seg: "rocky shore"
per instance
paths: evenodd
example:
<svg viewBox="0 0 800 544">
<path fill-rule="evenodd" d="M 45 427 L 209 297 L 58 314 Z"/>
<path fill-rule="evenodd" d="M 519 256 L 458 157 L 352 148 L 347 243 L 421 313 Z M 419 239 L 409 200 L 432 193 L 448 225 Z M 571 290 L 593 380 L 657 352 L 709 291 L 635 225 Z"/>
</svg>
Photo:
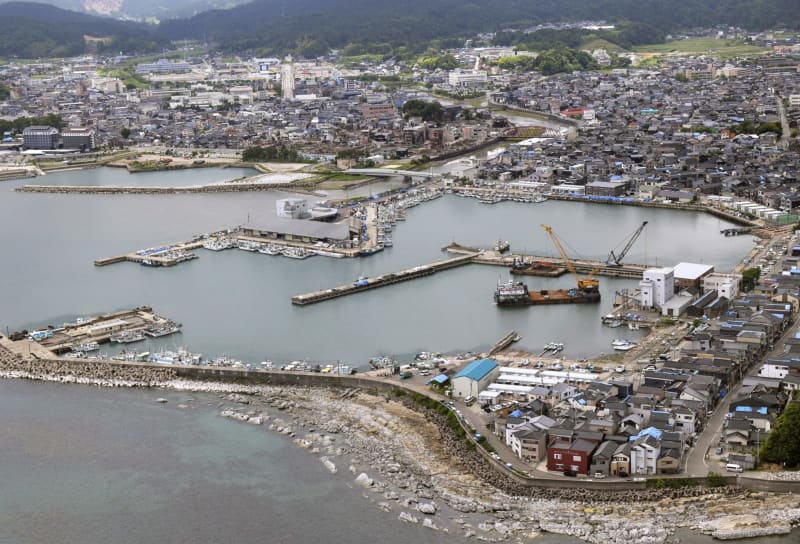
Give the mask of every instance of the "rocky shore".
<svg viewBox="0 0 800 544">
<path fill-rule="evenodd" d="M 722 540 L 786 533 L 800 521 L 800 496 L 750 492 L 733 486 L 714 489 L 695 487 L 675 489 L 652 489 L 614 493 L 576 489 L 520 488 L 490 468 L 465 442 L 454 437 L 439 413 L 421 410 L 408 399 L 351 389 L 253 386 L 206 384 L 177 380 L 169 384 L 176 389 L 214 391 L 221 394 L 220 415 L 247 424 L 263 425 L 269 430 L 286 436 L 295 446 L 315 456 L 331 474 L 349 473 L 353 484 L 363 489 L 364 497 L 378 509 L 405 522 L 482 541 L 523 541 L 543 532 L 566 534 L 595 543 L 674 543 L 673 534 L 678 528 L 704 532 Z"/>
<path fill-rule="evenodd" d="M 410 523 L 480 541 L 524 541 L 545 531 L 569 535 L 594 543 L 673 543 L 672 533 L 679 528 L 706 533 L 722 540 L 787 533 L 800 522 L 800 496 L 747 491 L 733 486 L 713 489 L 697 487 L 609 492 L 597 490 L 523 487 L 489 466 L 479 454 L 451 432 L 442 414 L 416 405 L 410 397 L 371 393 L 363 390 L 316 387 L 251 385 L 220 382 L 198 382 L 178 379 L 175 369 L 88 361 L 25 360 L 0 346 L 0 377 L 125 387 L 160 387 L 219 395 L 218 413 L 236 424 L 256 425 L 284 436 L 299 448 L 316 457 L 332 478 L 346 477 L 378 511 Z"/>
</svg>

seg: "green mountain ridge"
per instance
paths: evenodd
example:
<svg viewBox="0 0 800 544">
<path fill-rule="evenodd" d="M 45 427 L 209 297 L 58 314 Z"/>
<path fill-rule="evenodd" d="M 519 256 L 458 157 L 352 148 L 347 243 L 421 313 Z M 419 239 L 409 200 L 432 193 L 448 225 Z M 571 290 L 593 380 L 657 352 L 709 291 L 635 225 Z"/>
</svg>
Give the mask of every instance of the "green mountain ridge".
<svg viewBox="0 0 800 544">
<path fill-rule="evenodd" d="M 210 43 L 219 50 L 273 54 L 292 53 L 299 56 L 313 57 L 327 53 L 331 49 L 343 49 L 348 54 L 411 54 L 423 52 L 430 47 L 454 47 L 478 33 L 512 28 L 518 30 L 540 23 L 590 20 L 611 22 L 619 27 L 612 32 L 598 32 L 596 36 L 623 47 L 660 42 L 667 33 L 682 29 L 723 25 L 739 26 L 751 30 L 800 26 L 800 2 L 795 0 L 577 0 L 399 0 L 388 2 L 378 0 L 257 0 L 231 8 L 206 11 L 190 18 L 166 20 L 157 25 L 122 22 L 108 17 L 96 17 L 35 3 L 12 2 L 0 5 L 0 49 L 8 55 L 41 57 L 83 53 L 83 35 L 114 38 L 110 44 L 99 44 L 101 48 L 131 53 L 156 50 L 174 39 L 191 39 Z M 586 33 L 546 31 L 535 35 L 506 32 L 499 35 L 496 42 L 527 46 L 573 45 L 577 36 L 586 38 Z"/>
<path fill-rule="evenodd" d="M 46 4 L 62 9 L 93 15 L 106 16 L 124 20 L 146 21 L 155 19 L 160 20 L 189 17 L 202 12 L 217 9 L 228 9 L 247 2 L 249 0 L 46 0 Z M 0 0 L 0 4 L 13 2 L 16 0 Z"/>
</svg>

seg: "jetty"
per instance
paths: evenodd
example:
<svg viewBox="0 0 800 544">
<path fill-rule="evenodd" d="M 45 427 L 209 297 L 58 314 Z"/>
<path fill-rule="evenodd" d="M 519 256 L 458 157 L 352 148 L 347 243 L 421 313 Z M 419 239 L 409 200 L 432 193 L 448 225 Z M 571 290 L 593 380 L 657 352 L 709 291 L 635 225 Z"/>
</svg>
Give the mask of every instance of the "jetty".
<svg viewBox="0 0 800 544">
<path fill-rule="evenodd" d="M 447 252 L 453 254 L 469 254 L 474 255 L 472 262 L 476 264 L 480 264 L 505 267 L 511 269 L 516 262 L 533 263 L 546 263 L 553 266 L 554 270 L 567 267 L 561 258 L 517 253 L 502 254 L 492 250 L 484 250 L 466 247 L 454 242 L 442 249 Z M 626 263 L 618 267 L 607 266 L 604 261 L 587 259 L 570 259 L 573 265 L 578 273 L 587 274 L 593 273 L 599 276 L 630 278 L 640 279 L 644 271 L 650 267 L 640 264 Z"/>
<path fill-rule="evenodd" d="M 471 253 L 464 255 L 396 272 L 373 277 L 360 278 L 352 283 L 328 289 L 293 296 L 291 300 L 293 304 L 302 306 L 316 303 L 356 293 L 387 286 L 435 274 L 440 271 L 466 265 L 470 263 L 476 254 Z"/>
<path fill-rule="evenodd" d="M 442 249 L 460 256 L 380 276 L 360 278 L 353 283 L 293 296 L 291 300 L 293 304 L 303 306 L 328 300 L 431 275 L 437 272 L 469 264 L 480 264 L 505 267 L 511 269 L 516 261 L 550 263 L 557 269 L 566 266 L 561 259 L 544 256 L 513 254 L 505 255 L 493 250 L 484 250 L 463 246 L 454 242 Z M 582 259 L 571 261 L 579 273 L 628 278 L 641 278 L 643 273 L 649 267 L 639 264 L 627 264 L 617 267 L 607 267 L 603 261 Z"/>
<path fill-rule="evenodd" d="M 154 313 L 152 308 L 148 306 L 138 307 L 89 317 L 79 318 L 74 322 L 64 323 L 59 326 L 51 325 L 31 332 L 25 331 L 10 333 L 9 340 L 25 347 L 24 351 L 33 356 L 44 358 L 68 352 L 81 351 L 80 345 L 95 344 L 94 349 L 98 349 L 99 344 L 104 344 L 112 341 L 112 336 L 123 333 L 143 332 L 168 325 L 175 325 L 173 321 Z M 176 332 L 181 328 L 177 325 L 169 334 Z"/>
<path fill-rule="evenodd" d="M 190 251 L 199 248 L 203 246 L 203 240 L 190 240 L 192 241 L 179 242 L 152 248 L 144 249 L 125 254 L 102 258 L 94 261 L 94 265 L 99 267 L 124 262 L 131 262 L 158 267 L 165 267 L 174 266 L 182 262 L 197 258 L 196 254 Z"/>
<path fill-rule="evenodd" d="M 517 332 L 512 330 L 495 344 L 490 350 L 488 354 L 490 357 L 502 351 L 508 347 L 512 344 L 520 340 L 521 336 Z"/>
</svg>

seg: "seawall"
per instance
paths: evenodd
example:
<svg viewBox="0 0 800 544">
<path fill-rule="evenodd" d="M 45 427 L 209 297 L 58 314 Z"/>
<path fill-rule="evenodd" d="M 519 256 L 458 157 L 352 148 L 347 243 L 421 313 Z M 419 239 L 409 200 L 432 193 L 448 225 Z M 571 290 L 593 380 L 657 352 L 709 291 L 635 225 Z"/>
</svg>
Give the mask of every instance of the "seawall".
<svg viewBox="0 0 800 544">
<path fill-rule="evenodd" d="M 452 457 L 467 465 L 476 476 L 509 493 L 528 496 L 540 496 L 599 501 L 609 500 L 608 493 L 613 491 L 613 496 L 627 500 L 654 500 L 659 498 L 697 496 L 710 492 L 704 486 L 706 478 L 684 478 L 700 485 L 679 488 L 647 489 L 647 481 L 607 481 L 555 478 L 532 478 L 506 468 L 471 438 L 471 429 L 465 428 L 468 439 L 458 438 L 450 429 L 441 413 L 421 406 L 412 400 L 414 395 L 424 395 L 438 402 L 438 399 L 392 378 L 270 371 L 254 371 L 221 367 L 203 367 L 122 362 L 106 360 L 58 359 L 25 358 L 13 353 L 0 344 L 0 377 L 110 386 L 135 387 L 167 387 L 172 381 L 180 379 L 199 382 L 213 382 L 253 386 L 257 385 L 359 389 L 390 395 L 397 400 L 425 414 L 426 418 L 437 426 Z M 782 493 L 800 493 L 800 481 L 771 480 L 748 477 L 724 476 L 727 486 L 718 490 L 730 494 L 739 488 Z M 669 475 L 660 475 L 652 479 L 670 479 Z"/>
</svg>

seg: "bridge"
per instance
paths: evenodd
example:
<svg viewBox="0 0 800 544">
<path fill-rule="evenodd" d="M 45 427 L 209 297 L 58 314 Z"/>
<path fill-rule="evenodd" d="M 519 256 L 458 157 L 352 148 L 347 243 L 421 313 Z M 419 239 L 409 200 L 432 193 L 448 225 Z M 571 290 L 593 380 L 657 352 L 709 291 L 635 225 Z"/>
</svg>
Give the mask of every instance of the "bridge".
<svg viewBox="0 0 800 544">
<path fill-rule="evenodd" d="M 437 176 L 436 174 L 420 171 L 412 171 L 396 169 L 366 168 L 362 169 L 349 169 L 344 172 L 346 174 L 359 175 L 363 175 L 379 177 L 405 176 L 413 178 L 424 178 L 431 179 Z"/>
</svg>

